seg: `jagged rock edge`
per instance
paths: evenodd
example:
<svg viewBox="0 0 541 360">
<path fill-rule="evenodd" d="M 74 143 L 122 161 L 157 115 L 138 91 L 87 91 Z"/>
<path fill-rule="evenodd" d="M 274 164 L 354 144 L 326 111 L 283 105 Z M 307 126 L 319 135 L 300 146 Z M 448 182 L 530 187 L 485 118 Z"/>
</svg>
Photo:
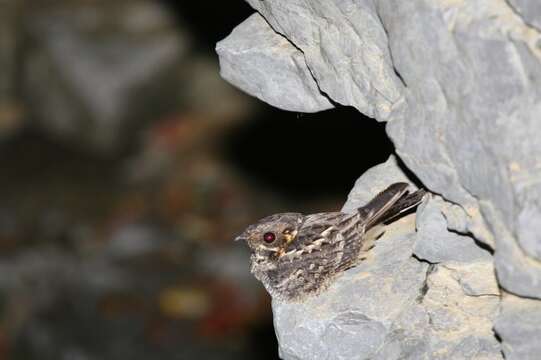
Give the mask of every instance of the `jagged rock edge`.
<svg viewBox="0 0 541 360">
<path fill-rule="evenodd" d="M 390 45 L 389 38 L 389 34 L 387 28 L 386 28 L 384 23 L 382 20 L 378 9 L 376 9 L 375 12 L 381 26 L 385 33 L 387 40 L 387 46 L 390 59 L 393 70 L 397 77 L 405 88 L 409 88 L 403 77 L 400 73 L 396 67 L 394 63 L 394 58 L 391 46 Z"/>
<path fill-rule="evenodd" d="M 447 198 L 444 194 L 437 191 L 424 184 L 421 179 L 417 179 L 424 187 L 432 193 L 440 196 L 444 200 L 461 208 L 468 220 L 469 218 L 468 225 L 476 222 L 481 223 L 483 227 L 491 233 L 489 223 L 483 213 L 483 212 L 479 197 L 474 194 L 468 189 L 458 180 L 459 178 L 457 170 L 455 167 L 449 167 L 449 169 L 457 180 L 456 185 L 465 195 L 470 197 L 472 202 L 476 207 L 479 210 L 477 214 L 480 219 L 476 219 L 466 210 L 465 205 L 451 199 Z M 392 136 L 390 136 L 386 128 L 387 137 L 391 140 L 395 149 L 394 153 L 406 169 L 413 174 L 416 175 L 413 169 L 408 166 L 407 163 L 408 155 L 400 152 L 397 148 L 394 140 Z M 482 239 L 476 237 L 471 228 L 468 227 L 468 232 L 464 234 L 471 237 L 477 245 L 482 244 L 481 248 L 485 249 L 485 247 L 493 248 L 489 243 L 485 243 Z M 448 151 L 444 144 L 443 149 L 443 153 L 452 165 L 453 163 L 448 155 Z M 396 119 L 395 121 L 403 121 L 403 119 Z M 395 68 L 394 63 L 392 68 Z"/>
<path fill-rule="evenodd" d="M 283 33 L 279 31 L 274 27 L 272 25 L 267 19 L 261 12 L 256 10 L 255 12 L 261 16 L 267 24 L 276 34 L 280 36 L 290 44 L 296 49 L 303 55 L 304 63 L 316 85 L 318 90 L 320 94 L 324 97 L 333 105 L 338 104 L 336 100 L 332 99 L 329 94 L 322 90 L 318 81 L 314 75 L 313 71 L 309 65 L 306 61 L 306 59 L 304 51 L 291 40 Z"/>
<path fill-rule="evenodd" d="M 415 300 L 420 304 L 422 304 L 424 299 L 430 288 L 428 281 L 432 273 L 436 271 L 438 267 L 442 267 L 452 272 L 456 271 L 453 267 L 446 266 L 444 262 L 433 262 L 420 256 L 412 251 L 411 258 L 421 263 L 425 263 L 429 265 L 426 269 L 425 275 L 420 291 L 419 295 Z M 490 246 L 477 239 L 471 232 L 461 233 L 447 228 L 447 231 L 454 232 L 463 236 L 470 237 L 479 248 L 490 253 L 493 258 L 494 255 L 494 249 L 490 248 Z M 505 290 L 497 280 L 497 282 L 499 291 L 499 294 L 485 294 L 475 295 L 469 294 L 462 290 L 463 296 L 474 297 L 498 297 L 502 301 Z M 497 332 L 493 323 L 492 332 L 494 337 L 499 344 L 500 344 L 502 357 L 505 359 L 505 355 L 502 347 L 503 341 L 501 337 Z M 466 216 L 470 217 L 460 204 L 456 204 L 463 210 Z M 495 275 L 497 279 L 497 275 L 495 265 L 493 260 Z M 441 211 L 442 216 L 447 220 L 445 213 Z M 442 199 L 447 200 L 442 195 Z M 460 284 L 460 280 L 455 280 Z"/>
<path fill-rule="evenodd" d="M 527 21 L 523 16 L 521 12 L 508 0 L 503 0 L 515 15 L 521 19 L 525 26 L 537 32 L 541 32 L 541 29 Z"/>
</svg>

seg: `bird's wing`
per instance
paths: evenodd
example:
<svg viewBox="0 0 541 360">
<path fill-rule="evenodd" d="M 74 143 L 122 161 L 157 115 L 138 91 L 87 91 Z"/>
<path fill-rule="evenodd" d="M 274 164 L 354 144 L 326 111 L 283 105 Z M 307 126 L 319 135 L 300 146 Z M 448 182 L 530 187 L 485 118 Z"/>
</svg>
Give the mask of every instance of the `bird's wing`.
<svg viewBox="0 0 541 360">
<path fill-rule="evenodd" d="M 359 214 L 347 214 L 339 212 L 330 212 L 328 213 L 318 213 L 305 216 L 304 222 L 300 228 L 294 241 L 288 246 L 287 251 L 309 251 L 320 250 L 321 246 L 332 243 L 338 238 L 334 235 L 338 232 L 351 228 L 351 236 L 359 219 Z"/>
</svg>

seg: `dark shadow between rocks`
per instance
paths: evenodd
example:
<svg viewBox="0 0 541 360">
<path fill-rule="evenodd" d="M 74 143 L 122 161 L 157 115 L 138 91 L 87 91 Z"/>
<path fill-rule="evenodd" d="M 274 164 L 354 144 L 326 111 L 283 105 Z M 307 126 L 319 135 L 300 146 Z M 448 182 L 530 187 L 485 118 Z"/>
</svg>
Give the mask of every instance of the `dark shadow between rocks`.
<svg viewBox="0 0 541 360">
<path fill-rule="evenodd" d="M 187 25 L 197 37 L 196 46 L 200 47 L 204 52 L 209 49 L 213 49 L 217 41 L 221 40 L 235 28 L 239 24 L 255 12 L 246 1 L 236 1 L 213 4 L 213 11 L 209 11 L 208 3 L 199 1 L 183 1 L 161 0 L 175 15 L 181 23 Z"/>
<path fill-rule="evenodd" d="M 387 160 L 394 148 L 385 131 L 385 125 L 365 117 L 352 107 L 341 107 L 314 114 L 303 114 L 281 111 L 268 106 L 260 116 L 233 129 L 223 144 L 224 154 L 245 176 L 257 185 L 263 186 L 290 198 L 302 200 L 318 195 L 343 197 L 348 194 L 356 179 L 368 169 Z"/>
</svg>

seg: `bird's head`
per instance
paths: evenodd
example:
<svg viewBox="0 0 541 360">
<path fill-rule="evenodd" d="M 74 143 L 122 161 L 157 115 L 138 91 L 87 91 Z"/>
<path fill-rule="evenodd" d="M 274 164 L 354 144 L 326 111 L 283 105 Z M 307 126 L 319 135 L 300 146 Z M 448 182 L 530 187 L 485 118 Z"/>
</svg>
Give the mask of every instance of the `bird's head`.
<svg viewBox="0 0 541 360">
<path fill-rule="evenodd" d="M 263 218 L 256 223 L 250 226 L 241 234 L 235 238 L 235 241 L 244 240 L 251 250 L 254 255 L 259 256 L 280 256 L 285 250 L 288 244 L 294 240 L 303 221 L 303 215 L 299 213 L 282 213 Z"/>
</svg>

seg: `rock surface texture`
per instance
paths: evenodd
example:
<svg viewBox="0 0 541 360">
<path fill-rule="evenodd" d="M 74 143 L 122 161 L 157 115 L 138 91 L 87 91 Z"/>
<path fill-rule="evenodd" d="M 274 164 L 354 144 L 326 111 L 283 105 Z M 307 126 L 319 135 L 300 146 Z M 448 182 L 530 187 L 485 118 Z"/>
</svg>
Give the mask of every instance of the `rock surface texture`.
<svg viewBox="0 0 541 360">
<path fill-rule="evenodd" d="M 225 77 L 241 88 L 278 107 L 292 108 L 279 97 L 297 88 L 273 87 L 279 72 L 292 72 L 298 88 L 296 109 L 319 110 L 316 99 L 326 98 L 335 103 L 353 106 L 361 112 L 387 124 L 387 131 L 403 164 L 434 194 L 419 209 L 415 220 L 410 216 L 393 225 L 377 244 L 370 259 L 342 275 L 327 293 L 301 304 L 273 303 L 280 353 L 284 359 L 492 359 L 536 359 L 539 355 L 541 300 L 541 132 L 541 55 L 540 8 L 534 0 L 411 1 L 391 0 L 247 0 L 258 13 L 237 27 L 218 47 Z M 359 178 L 343 210 L 352 211 L 392 181 L 406 178 L 393 158 Z M 264 34 L 255 45 L 251 34 Z M 253 75 L 253 64 L 261 64 L 255 79 Z M 276 46 L 279 38 L 285 46 Z"/>
</svg>

